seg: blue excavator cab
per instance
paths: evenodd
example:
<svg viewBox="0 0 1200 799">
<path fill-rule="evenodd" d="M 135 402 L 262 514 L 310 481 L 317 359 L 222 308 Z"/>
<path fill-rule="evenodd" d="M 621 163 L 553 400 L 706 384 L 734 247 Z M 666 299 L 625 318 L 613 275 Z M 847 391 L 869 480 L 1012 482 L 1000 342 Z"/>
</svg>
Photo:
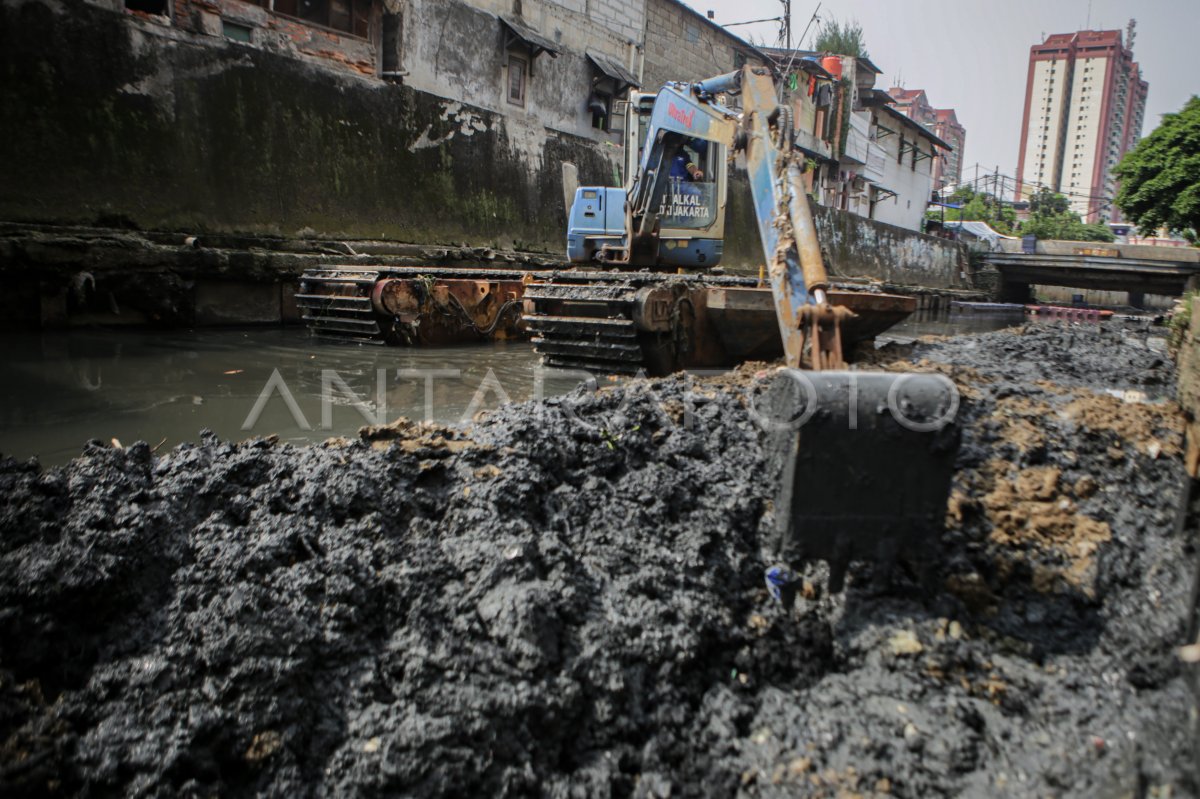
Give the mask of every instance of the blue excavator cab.
<svg viewBox="0 0 1200 799">
<path fill-rule="evenodd" d="M 622 188 L 590 187 L 577 188 L 570 212 L 567 243 L 568 259 L 575 264 L 591 262 L 599 248 L 605 245 L 617 245 L 622 241 L 624 228 L 626 191 Z"/>
<path fill-rule="evenodd" d="M 658 94 L 633 93 L 625 117 L 625 166 L 626 184 L 624 188 L 584 187 L 577 189 L 569 216 L 567 244 L 568 259 L 573 263 L 632 268 L 654 267 L 707 269 L 719 264 L 723 255 L 727 176 L 727 149 L 736 121 L 736 113 L 717 104 L 699 101 L 692 87 L 686 84 L 667 84 Z M 632 239 L 640 238 L 641 247 L 632 246 Z"/>
</svg>

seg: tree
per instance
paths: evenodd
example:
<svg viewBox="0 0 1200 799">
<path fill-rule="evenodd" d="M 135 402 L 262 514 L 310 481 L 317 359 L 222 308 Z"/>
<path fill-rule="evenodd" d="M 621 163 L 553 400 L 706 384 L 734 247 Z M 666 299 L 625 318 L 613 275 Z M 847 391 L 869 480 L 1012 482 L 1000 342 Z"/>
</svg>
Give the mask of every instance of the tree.
<svg viewBox="0 0 1200 799">
<path fill-rule="evenodd" d="M 1160 125 L 1123 158 L 1113 172 L 1121 183 L 1115 202 L 1130 220 L 1136 223 L 1143 235 L 1150 235 L 1160 227 L 1181 233 L 1195 244 L 1200 228 L 1200 97 L 1193 96 L 1178 113 L 1165 114 Z"/>
<path fill-rule="evenodd" d="M 1021 235 L 1033 235 L 1040 239 L 1076 241 L 1112 242 L 1116 238 L 1107 226 L 1102 224 L 1085 224 L 1078 215 L 1070 210 L 1070 201 L 1064 196 L 1044 188 L 1031 197 L 1030 202 L 1031 217 L 1021 225 L 1020 231 Z"/>
<path fill-rule="evenodd" d="M 1070 213 L 1053 215 L 1033 216 L 1021 225 L 1020 231 L 1021 235 L 1034 235 L 1039 239 L 1073 241 L 1110 242 L 1115 241 L 1115 236 L 1105 224 L 1084 224 L 1078 215 Z"/>
<path fill-rule="evenodd" d="M 869 58 L 865 45 L 865 40 L 863 30 L 857 20 L 842 22 L 833 19 L 822 24 L 821 32 L 815 44 L 815 50 L 826 53 L 864 58 Z"/>
<path fill-rule="evenodd" d="M 1046 188 L 1042 188 L 1030 198 L 1030 212 L 1036 216 L 1054 216 L 1068 213 L 1070 209 L 1070 202 L 1064 195 L 1056 193 Z"/>
</svg>

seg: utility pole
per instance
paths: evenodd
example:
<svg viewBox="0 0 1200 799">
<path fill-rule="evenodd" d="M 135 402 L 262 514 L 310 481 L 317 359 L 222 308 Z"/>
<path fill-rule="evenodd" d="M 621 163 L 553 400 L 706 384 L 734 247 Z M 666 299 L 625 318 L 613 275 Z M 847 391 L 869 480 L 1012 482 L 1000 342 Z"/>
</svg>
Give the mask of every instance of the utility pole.
<svg viewBox="0 0 1200 799">
<path fill-rule="evenodd" d="M 789 52 L 792 48 L 791 10 L 791 0 L 781 0 L 783 7 L 783 24 L 785 36 L 785 47 Z"/>
<path fill-rule="evenodd" d="M 999 175 L 998 164 L 995 168 L 992 187 L 993 191 L 993 196 L 995 203 L 995 221 L 998 225 L 1001 217 L 1000 210 L 1000 199 L 998 186 L 999 180 Z"/>
</svg>

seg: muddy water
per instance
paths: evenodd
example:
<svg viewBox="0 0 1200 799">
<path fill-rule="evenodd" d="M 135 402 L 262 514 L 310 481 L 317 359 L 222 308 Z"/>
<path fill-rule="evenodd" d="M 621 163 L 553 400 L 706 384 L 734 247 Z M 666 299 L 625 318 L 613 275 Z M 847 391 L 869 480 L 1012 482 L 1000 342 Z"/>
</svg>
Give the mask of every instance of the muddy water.
<svg viewBox="0 0 1200 799">
<path fill-rule="evenodd" d="M 62 463 L 77 455 L 86 440 L 117 438 L 126 445 L 142 439 L 165 450 L 180 442 L 196 440 L 200 429 L 210 428 L 225 440 L 276 433 L 285 441 L 304 442 L 353 433 L 363 424 L 405 416 L 451 423 L 507 399 L 515 401 L 564 393 L 579 383 L 579 375 L 542 369 L 527 342 L 429 349 L 342 346 L 316 342 L 300 328 L 155 332 L 94 330 L 0 337 L 0 453 L 21 458 L 38 457 L 44 465 Z"/>
<path fill-rule="evenodd" d="M 389 421 L 399 416 L 453 423 L 507 399 L 515 401 L 566 393 L 580 382 L 580 375 L 542 368 L 527 342 L 423 349 L 339 346 L 316 342 L 300 329 L 176 331 L 93 330 L 0 336 L 0 453 L 22 459 L 36 456 L 44 465 L 61 464 L 78 454 L 87 439 L 116 440 L 129 444 L 142 439 L 165 450 L 183 441 L 194 441 L 205 427 L 229 441 L 273 433 L 294 444 L 352 434 L 365 423 Z M 916 316 L 889 332 L 891 339 L 908 340 L 922 335 L 985 332 L 1020 322 L 1020 316 L 944 314 Z"/>
<path fill-rule="evenodd" d="M 988 332 L 1001 329 L 1023 323 L 1026 319 L 1022 310 L 1012 311 L 962 312 L 957 309 L 950 311 L 918 311 L 903 322 L 887 331 L 880 339 L 894 341 L 908 341 L 927 335 L 956 335 Z"/>
</svg>

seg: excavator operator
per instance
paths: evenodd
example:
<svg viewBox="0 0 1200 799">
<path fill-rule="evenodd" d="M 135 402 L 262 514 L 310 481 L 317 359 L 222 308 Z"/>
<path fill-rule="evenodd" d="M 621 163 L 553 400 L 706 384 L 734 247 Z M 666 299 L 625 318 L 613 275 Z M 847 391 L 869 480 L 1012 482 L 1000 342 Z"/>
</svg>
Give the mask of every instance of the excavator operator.
<svg viewBox="0 0 1200 799">
<path fill-rule="evenodd" d="M 697 165 L 704 162 L 707 151 L 707 141 L 695 138 L 688 138 L 672 160 L 669 177 L 696 182 L 704 181 L 704 171 Z"/>
</svg>

